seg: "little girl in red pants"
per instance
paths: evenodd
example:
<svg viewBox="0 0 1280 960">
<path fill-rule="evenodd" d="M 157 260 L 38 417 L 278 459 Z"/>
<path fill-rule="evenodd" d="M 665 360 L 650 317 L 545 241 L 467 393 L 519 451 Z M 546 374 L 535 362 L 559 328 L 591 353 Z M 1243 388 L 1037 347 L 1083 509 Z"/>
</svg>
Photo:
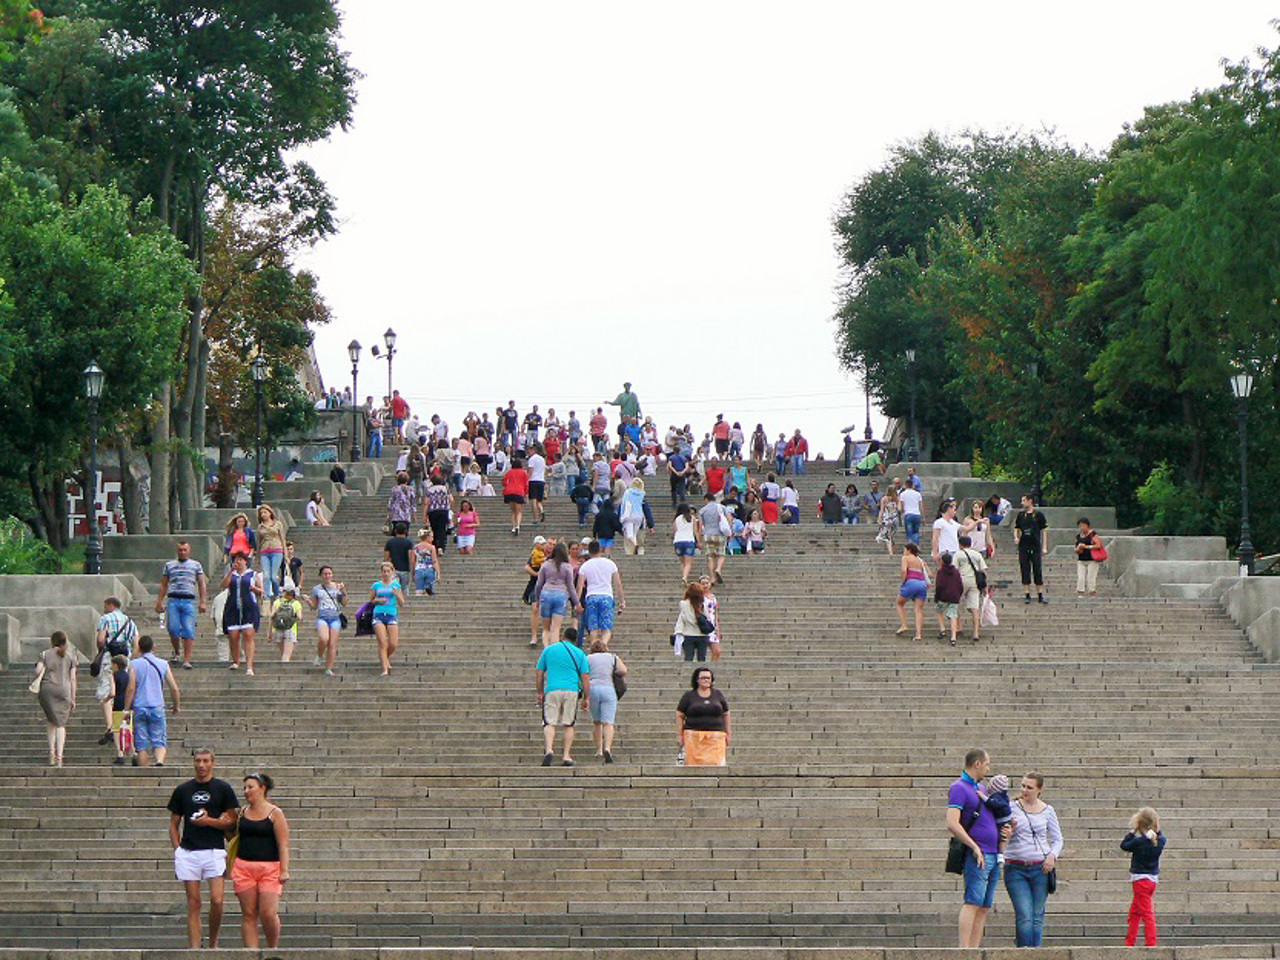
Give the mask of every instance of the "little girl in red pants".
<svg viewBox="0 0 1280 960">
<path fill-rule="evenodd" d="M 1130 873 L 1133 889 L 1133 896 L 1128 915 L 1128 928 L 1125 944 L 1130 947 L 1136 944 L 1139 923 L 1145 923 L 1144 946 L 1158 945 L 1158 934 L 1152 899 L 1158 882 L 1159 860 L 1167 839 L 1160 831 L 1158 812 L 1145 806 L 1132 817 L 1129 831 L 1121 842 L 1120 847 L 1131 854 Z"/>
</svg>

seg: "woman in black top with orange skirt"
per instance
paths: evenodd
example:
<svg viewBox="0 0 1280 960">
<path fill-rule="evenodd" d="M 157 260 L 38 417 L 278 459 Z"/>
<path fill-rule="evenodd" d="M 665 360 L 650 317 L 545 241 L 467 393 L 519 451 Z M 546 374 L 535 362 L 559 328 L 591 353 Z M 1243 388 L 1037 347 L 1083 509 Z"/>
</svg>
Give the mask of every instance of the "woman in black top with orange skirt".
<svg viewBox="0 0 1280 960">
<path fill-rule="evenodd" d="M 243 942 L 245 947 L 257 947 L 259 919 L 269 948 L 278 946 L 281 926 L 278 907 L 284 884 L 289 878 L 289 827 L 283 811 L 269 802 L 268 795 L 275 784 L 267 774 L 253 773 L 244 778 L 245 806 L 238 813 L 239 846 L 231 872 L 234 891 L 241 904 Z"/>
</svg>

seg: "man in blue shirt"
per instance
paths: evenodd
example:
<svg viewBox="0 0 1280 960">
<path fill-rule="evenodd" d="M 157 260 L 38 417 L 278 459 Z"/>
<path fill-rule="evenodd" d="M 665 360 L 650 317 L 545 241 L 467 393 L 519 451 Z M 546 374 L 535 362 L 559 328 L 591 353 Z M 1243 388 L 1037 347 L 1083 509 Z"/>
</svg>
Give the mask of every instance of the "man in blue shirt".
<svg viewBox="0 0 1280 960">
<path fill-rule="evenodd" d="M 166 687 L 172 695 L 174 714 L 180 712 L 180 692 L 172 671 L 164 660 L 153 653 L 154 640 L 149 636 L 143 634 L 138 641 L 139 656 L 131 663 L 130 678 L 125 697 L 124 712 L 133 714 L 135 749 L 137 753 L 134 763 L 140 766 L 148 765 L 148 753 L 154 753 L 158 767 L 164 765 L 167 749 L 167 725 L 164 694 Z"/>
<path fill-rule="evenodd" d="M 543 766 L 551 766 L 554 756 L 553 750 L 556 727 L 563 728 L 563 766 L 575 766 L 570 756 L 579 701 L 583 710 L 589 709 L 590 685 L 590 668 L 586 657 L 577 645 L 577 630 L 571 626 L 563 630 L 561 642 L 544 648 L 536 664 L 536 685 L 537 698 L 543 714 L 544 749 Z"/>
<path fill-rule="evenodd" d="M 965 770 L 949 789 L 946 823 L 949 832 L 968 848 L 964 869 L 964 902 L 959 917 L 959 947 L 980 947 L 987 916 L 992 905 L 999 878 L 998 850 L 1001 832 L 991 811 L 987 808 L 980 781 L 988 775 L 992 763 L 985 749 L 974 748 L 965 755 Z"/>
</svg>

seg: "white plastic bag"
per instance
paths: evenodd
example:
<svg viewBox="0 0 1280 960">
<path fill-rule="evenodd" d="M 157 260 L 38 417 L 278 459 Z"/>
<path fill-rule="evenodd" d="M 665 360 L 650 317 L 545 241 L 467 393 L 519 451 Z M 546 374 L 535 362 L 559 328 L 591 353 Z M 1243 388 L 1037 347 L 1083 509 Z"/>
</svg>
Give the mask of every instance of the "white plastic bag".
<svg viewBox="0 0 1280 960">
<path fill-rule="evenodd" d="M 996 603 L 990 593 L 985 594 L 980 605 L 980 619 L 981 625 L 994 627 L 999 625 L 998 608 Z"/>
</svg>

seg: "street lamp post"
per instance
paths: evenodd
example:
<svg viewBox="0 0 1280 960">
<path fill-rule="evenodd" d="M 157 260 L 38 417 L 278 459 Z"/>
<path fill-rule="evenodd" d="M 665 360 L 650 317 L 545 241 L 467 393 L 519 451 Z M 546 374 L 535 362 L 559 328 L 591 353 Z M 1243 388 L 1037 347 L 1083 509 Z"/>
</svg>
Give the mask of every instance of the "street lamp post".
<svg viewBox="0 0 1280 960">
<path fill-rule="evenodd" d="M 90 404 L 91 431 L 90 466 L 86 497 L 86 507 L 88 528 L 84 569 L 85 574 L 94 575 L 100 574 L 102 548 L 96 512 L 96 495 L 98 487 L 97 446 L 99 403 L 106 376 L 94 360 L 83 372 L 85 394 Z"/>
<path fill-rule="evenodd" d="M 1241 524 L 1241 536 L 1238 549 L 1239 576 L 1252 576 L 1254 572 L 1255 549 L 1252 543 L 1249 519 L 1247 471 L 1247 430 L 1248 402 L 1253 386 L 1253 376 L 1246 371 L 1231 376 L 1231 388 L 1238 402 L 1238 424 L 1240 444 Z"/>
<path fill-rule="evenodd" d="M 264 500 L 262 478 L 263 384 L 267 375 L 267 362 L 260 354 L 251 361 L 251 375 L 255 385 L 256 401 L 255 460 L 255 477 L 252 494 L 252 502 L 255 508 L 261 506 Z"/>
<path fill-rule="evenodd" d="M 910 398 L 910 433 L 907 458 L 909 462 L 916 462 L 918 457 L 918 449 L 916 429 L 916 349 L 908 349 L 906 352 L 909 368 Z"/>
<path fill-rule="evenodd" d="M 1034 422 L 1032 431 L 1033 439 L 1033 482 L 1031 492 L 1032 498 L 1036 506 L 1040 506 L 1042 499 L 1042 480 L 1040 466 L 1040 436 L 1039 431 L 1040 425 L 1037 417 L 1033 417 Z M 1038 373 L 1038 362 L 1032 361 L 1028 366 L 1027 370 L 1032 381 L 1036 380 Z M 1039 389 L 1033 383 L 1033 390 Z"/>
<path fill-rule="evenodd" d="M 386 349 L 386 358 L 388 365 L 388 388 L 387 397 L 393 396 L 393 389 L 392 366 L 395 353 L 396 333 L 390 326 L 384 333 L 384 342 Z"/>
<path fill-rule="evenodd" d="M 352 394 L 353 398 L 352 415 L 351 462 L 356 462 L 360 459 L 359 444 L 359 435 L 357 421 L 359 406 L 357 401 L 358 395 L 358 362 L 360 357 L 361 347 L 360 343 L 353 339 L 347 347 L 352 364 Z"/>
</svg>

